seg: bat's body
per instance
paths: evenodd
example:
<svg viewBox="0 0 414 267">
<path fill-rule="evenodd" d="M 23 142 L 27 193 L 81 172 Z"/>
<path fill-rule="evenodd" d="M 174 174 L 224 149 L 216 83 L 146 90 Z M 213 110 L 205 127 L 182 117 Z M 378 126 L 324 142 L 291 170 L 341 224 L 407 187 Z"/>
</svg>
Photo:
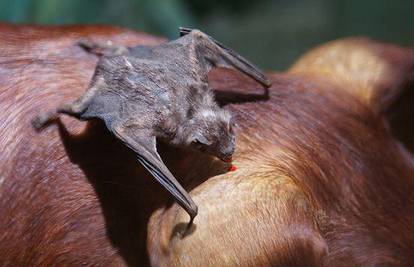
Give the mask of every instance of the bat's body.
<svg viewBox="0 0 414 267">
<path fill-rule="evenodd" d="M 98 64 L 90 87 L 83 96 L 72 104 L 59 106 L 56 110 L 36 117 L 35 126 L 40 127 L 61 113 L 69 114 L 83 120 L 88 120 L 96 118 L 103 120 L 109 130 L 137 154 L 139 160 L 152 175 L 174 196 L 177 201 L 189 214 L 192 222 L 197 213 L 197 207 L 188 194 L 181 186 L 163 163 L 156 149 L 156 138 L 160 138 L 173 145 L 187 147 L 192 147 L 226 160 L 233 154 L 235 137 L 233 132 L 230 114 L 218 106 L 208 85 L 207 74 L 214 66 L 232 67 L 243 72 L 264 85 L 269 85 L 265 76 L 251 64 L 207 35 L 197 30 L 181 29 L 182 38 L 156 46 L 116 47 L 96 47 L 105 51 Z"/>
</svg>

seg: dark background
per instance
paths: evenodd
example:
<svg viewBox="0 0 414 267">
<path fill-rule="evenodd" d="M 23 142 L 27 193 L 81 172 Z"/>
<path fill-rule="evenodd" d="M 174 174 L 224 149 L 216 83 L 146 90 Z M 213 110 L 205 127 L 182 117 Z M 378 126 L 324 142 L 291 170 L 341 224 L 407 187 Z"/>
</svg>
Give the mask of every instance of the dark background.
<svg viewBox="0 0 414 267">
<path fill-rule="evenodd" d="M 199 28 L 237 51 L 264 69 L 284 70 L 300 55 L 311 47 L 330 40 L 346 36 L 366 36 L 379 40 L 414 46 L 414 0 L 263 0 L 201 0 L 197 1 L 185 0 L 0 0 L 0 20 L 18 23 L 58 24 L 99 23 L 119 25 L 173 38 L 178 37 L 177 28 L 181 26 Z"/>
</svg>

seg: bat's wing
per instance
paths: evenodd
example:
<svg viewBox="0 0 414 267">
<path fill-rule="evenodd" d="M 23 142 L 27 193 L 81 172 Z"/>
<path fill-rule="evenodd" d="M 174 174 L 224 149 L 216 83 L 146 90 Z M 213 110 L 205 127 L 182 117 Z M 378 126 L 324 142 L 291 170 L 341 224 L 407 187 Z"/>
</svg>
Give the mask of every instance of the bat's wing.
<svg viewBox="0 0 414 267">
<path fill-rule="evenodd" d="M 138 160 L 154 177 L 158 182 L 170 192 L 181 207 L 186 210 L 190 217 L 190 222 L 191 224 L 198 211 L 197 207 L 189 195 L 185 190 L 178 182 L 164 164 L 156 150 L 156 138 L 149 131 L 147 132 L 143 129 L 137 129 L 134 127 L 125 127 L 115 126 L 113 127 L 108 127 L 114 134 L 118 138 L 127 146 L 137 154 Z"/>
<path fill-rule="evenodd" d="M 184 36 L 189 34 L 194 35 L 195 45 L 201 54 L 204 54 L 208 64 L 212 64 L 211 68 L 212 67 L 220 66 L 225 67 L 231 67 L 236 69 L 244 73 L 268 88 L 270 86 L 270 82 L 264 74 L 254 65 L 231 49 L 220 43 L 210 36 L 198 30 L 180 27 L 180 36 Z"/>
</svg>

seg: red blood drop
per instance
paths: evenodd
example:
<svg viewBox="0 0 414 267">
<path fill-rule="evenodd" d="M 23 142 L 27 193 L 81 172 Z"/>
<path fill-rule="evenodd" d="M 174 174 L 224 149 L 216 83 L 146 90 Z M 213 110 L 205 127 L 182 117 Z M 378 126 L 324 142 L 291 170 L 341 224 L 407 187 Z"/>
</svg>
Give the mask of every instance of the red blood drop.
<svg viewBox="0 0 414 267">
<path fill-rule="evenodd" d="M 232 165 L 229 167 L 229 171 L 236 171 L 237 169 L 238 168 L 234 165 Z"/>
</svg>

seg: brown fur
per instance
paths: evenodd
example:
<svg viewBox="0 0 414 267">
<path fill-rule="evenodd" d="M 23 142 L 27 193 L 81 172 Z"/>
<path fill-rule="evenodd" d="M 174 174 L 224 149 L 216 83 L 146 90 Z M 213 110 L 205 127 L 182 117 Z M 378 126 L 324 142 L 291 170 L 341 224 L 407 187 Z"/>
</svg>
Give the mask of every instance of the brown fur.
<svg viewBox="0 0 414 267">
<path fill-rule="evenodd" d="M 141 265 L 224 266 L 379 266 L 411 266 L 414 262 L 414 188 L 412 156 L 391 134 L 384 116 L 401 93 L 403 88 L 410 88 L 414 61 L 411 50 L 364 40 L 341 40 L 318 48 L 303 57 L 287 73 L 271 75 L 272 85 L 268 100 L 261 98 L 260 86 L 244 77 L 223 69 L 212 71 L 211 76 L 219 101 L 234 113 L 237 121 L 237 149 L 233 159 L 238 171 L 225 173 L 220 162 L 202 155 L 161 145 L 159 149 L 173 173 L 180 177 L 199 207 L 199 214 L 189 232 L 185 231 L 187 216 L 151 178 L 135 160 L 134 155 L 120 144 L 97 122 L 85 124 L 64 116 L 61 122 L 38 134 L 30 126 L 30 120 L 37 110 L 51 108 L 59 103 L 76 99 L 86 87 L 92 74 L 96 58 L 73 44 L 81 37 L 112 41 L 125 45 L 159 43 L 162 39 L 111 27 L 26 27 L 2 25 L 0 29 L 0 151 L 0 262 L 5 266 L 93 265 L 98 266 Z M 400 124 L 394 130 L 396 135 L 410 129 Z M 243 102 L 247 94 L 252 99 L 256 94 L 258 102 Z"/>
</svg>

